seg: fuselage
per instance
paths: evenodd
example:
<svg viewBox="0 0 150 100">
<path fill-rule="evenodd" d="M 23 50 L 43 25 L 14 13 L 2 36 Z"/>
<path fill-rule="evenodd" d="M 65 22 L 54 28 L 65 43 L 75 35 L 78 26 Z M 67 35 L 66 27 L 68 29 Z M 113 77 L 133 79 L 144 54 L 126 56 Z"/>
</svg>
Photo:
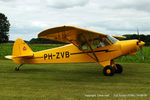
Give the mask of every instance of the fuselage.
<svg viewBox="0 0 150 100">
<path fill-rule="evenodd" d="M 29 58 L 25 58 L 19 59 L 21 58 L 16 58 L 15 57 L 14 62 L 19 63 L 21 59 L 25 63 L 29 63 L 29 64 L 33 63 L 37 64 L 35 63 L 83 63 L 96 62 L 95 58 L 91 50 L 80 50 L 79 48 L 72 44 L 70 44 L 56 48 L 45 50 L 33 53 L 33 57 Z M 139 45 L 137 44 L 138 40 L 128 40 L 124 41 L 118 41 L 113 44 L 107 46 L 94 49 L 93 50 L 97 57 L 100 63 L 103 62 L 112 60 L 121 56 L 128 55 L 134 53 L 138 50 L 139 50 Z M 140 45 L 144 45 L 144 42 L 143 44 Z"/>
</svg>

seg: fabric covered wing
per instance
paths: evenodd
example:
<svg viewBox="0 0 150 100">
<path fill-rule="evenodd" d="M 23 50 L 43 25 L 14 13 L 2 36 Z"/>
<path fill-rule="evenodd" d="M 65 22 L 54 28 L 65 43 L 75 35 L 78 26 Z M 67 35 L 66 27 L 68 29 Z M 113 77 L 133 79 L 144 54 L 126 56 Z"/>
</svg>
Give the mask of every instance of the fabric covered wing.
<svg viewBox="0 0 150 100">
<path fill-rule="evenodd" d="M 63 42 L 68 43 L 72 43 L 76 45 L 79 45 L 85 42 L 86 41 L 85 38 L 89 40 L 92 40 L 104 37 L 107 35 L 105 34 L 96 32 L 87 30 L 85 29 L 80 28 L 72 26 L 59 26 L 61 27 L 56 27 L 45 30 L 38 34 L 38 37 L 41 38 L 49 39 Z"/>
</svg>

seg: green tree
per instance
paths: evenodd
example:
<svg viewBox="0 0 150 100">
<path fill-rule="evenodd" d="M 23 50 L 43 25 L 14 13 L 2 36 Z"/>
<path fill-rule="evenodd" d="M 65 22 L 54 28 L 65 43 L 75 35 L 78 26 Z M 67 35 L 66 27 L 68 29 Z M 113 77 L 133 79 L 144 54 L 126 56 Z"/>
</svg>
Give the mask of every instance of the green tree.
<svg viewBox="0 0 150 100">
<path fill-rule="evenodd" d="M 9 33 L 10 24 L 6 16 L 2 13 L 0 13 L 0 43 L 8 42 L 9 38 L 8 32 Z"/>
</svg>

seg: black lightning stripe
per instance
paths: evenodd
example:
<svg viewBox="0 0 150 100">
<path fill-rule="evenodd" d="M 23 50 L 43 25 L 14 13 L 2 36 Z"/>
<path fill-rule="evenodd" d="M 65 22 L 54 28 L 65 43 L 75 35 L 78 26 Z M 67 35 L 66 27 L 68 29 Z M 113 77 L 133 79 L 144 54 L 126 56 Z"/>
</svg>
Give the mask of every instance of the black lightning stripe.
<svg viewBox="0 0 150 100">
<path fill-rule="evenodd" d="M 96 52 L 112 52 L 117 50 L 95 50 L 97 51 L 93 51 Z M 70 55 L 80 54 L 91 53 L 93 52 L 91 51 L 87 51 L 89 52 L 84 52 L 72 53 Z"/>
</svg>

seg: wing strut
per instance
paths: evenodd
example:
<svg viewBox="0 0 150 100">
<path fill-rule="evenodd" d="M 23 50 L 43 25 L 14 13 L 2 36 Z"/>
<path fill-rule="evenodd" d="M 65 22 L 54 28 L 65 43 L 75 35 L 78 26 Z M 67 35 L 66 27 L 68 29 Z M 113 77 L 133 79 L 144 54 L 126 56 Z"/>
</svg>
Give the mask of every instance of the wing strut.
<svg viewBox="0 0 150 100">
<path fill-rule="evenodd" d="M 94 51 L 93 50 L 85 34 L 84 33 L 87 43 L 90 48 L 90 49 L 92 51 L 93 55 L 95 56 L 93 57 L 87 53 L 83 49 L 82 52 L 85 52 L 88 56 L 97 61 L 96 62 L 99 62 L 98 58 L 97 57 Z M 66 40 L 73 44 L 78 48 L 81 50 L 78 45 L 75 44 L 75 43 L 68 39 L 66 36 L 64 36 Z M 64 26 L 64 35 L 66 31 L 66 27 Z M 95 57 L 95 58 L 94 58 Z"/>
<path fill-rule="evenodd" d="M 92 52 L 96 60 L 96 62 L 99 62 L 98 58 L 92 48 L 88 40 L 86 35 L 84 33 L 85 38 L 87 42 L 87 44 L 90 48 L 90 49 Z"/>
<path fill-rule="evenodd" d="M 78 46 L 70 40 L 69 39 L 68 40 L 66 36 L 66 40 L 68 41 L 74 45 L 83 52 L 87 54 L 88 56 L 97 61 L 97 59 L 96 59 L 87 53 L 83 50 L 80 49 L 79 46 Z"/>
<path fill-rule="evenodd" d="M 80 49 L 82 52 L 86 53 L 89 57 L 91 57 L 92 59 L 96 60 L 96 62 L 99 62 L 97 56 L 95 55 L 96 56 L 95 58 L 90 55 L 83 50 L 81 50 L 81 48 L 79 48 L 80 47 L 70 40 L 65 36 L 65 39 L 76 46 L 78 49 Z M 65 26 L 64 26 L 64 34 L 65 34 L 66 30 Z M 93 53 L 94 52 L 93 49 L 91 48 Z M 86 39 L 88 41 L 88 40 Z M 95 54 L 95 53 L 94 54 Z M 96 58 L 96 59 L 95 59 Z"/>
</svg>

